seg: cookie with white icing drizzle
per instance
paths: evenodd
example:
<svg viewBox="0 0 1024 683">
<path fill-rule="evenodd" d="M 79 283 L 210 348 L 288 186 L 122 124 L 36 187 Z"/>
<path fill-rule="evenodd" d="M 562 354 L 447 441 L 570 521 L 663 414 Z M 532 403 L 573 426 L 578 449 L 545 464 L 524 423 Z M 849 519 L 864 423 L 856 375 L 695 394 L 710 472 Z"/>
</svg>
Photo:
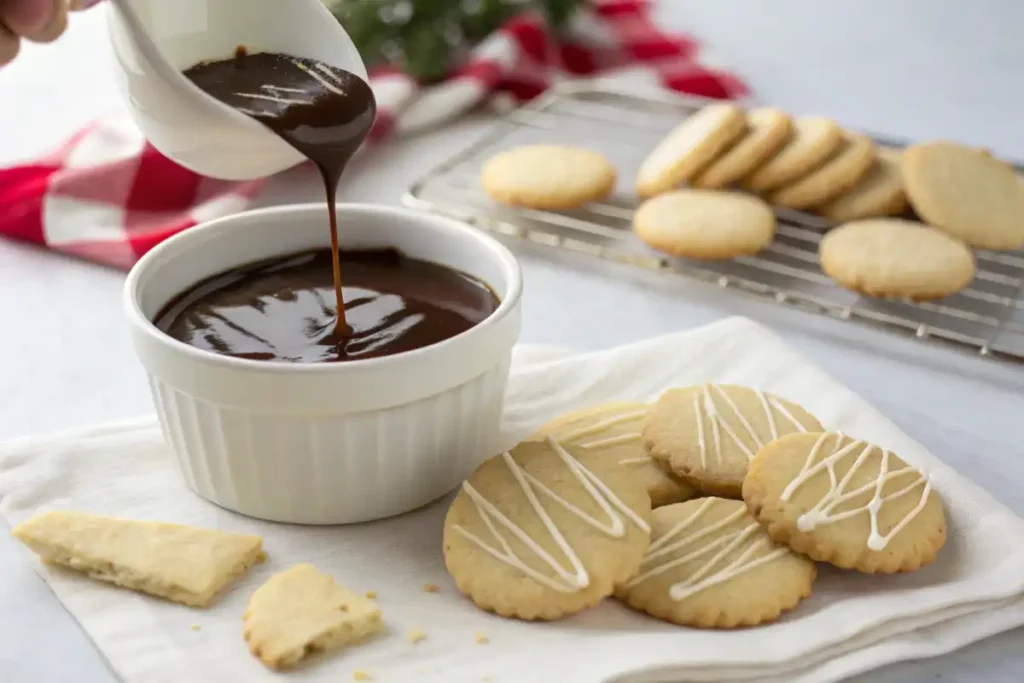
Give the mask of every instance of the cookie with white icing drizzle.
<svg viewBox="0 0 1024 683">
<path fill-rule="evenodd" d="M 617 402 L 593 406 L 558 417 L 544 425 L 529 439 L 536 440 L 551 436 L 562 443 L 581 447 L 608 460 L 627 467 L 647 490 L 654 507 L 685 501 L 694 497 L 697 492 L 695 488 L 652 459 L 643 446 L 641 429 L 650 407 L 644 403 Z"/>
<path fill-rule="evenodd" d="M 773 541 L 749 513 L 742 501 L 710 497 L 659 508 L 652 515 L 652 540 L 637 574 L 617 589 L 616 595 L 630 607 L 675 624 L 708 628 L 727 628 L 756 625 L 773 621 L 810 594 L 816 571 L 812 561 Z"/>
<path fill-rule="evenodd" d="M 482 463 L 468 478 L 453 501 L 445 519 L 443 544 L 445 563 L 459 590 L 472 599 L 478 607 L 506 617 L 553 620 L 595 605 L 636 572 L 649 541 L 650 500 L 641 483 L 624 466 L 578 447 L 564 446 L 549 438 L 543 441 L 527 441 Z"/>
<path fill-rule="evenodd" d="M 946 521 L 942 503 L 927 473 L 909 465 L 889 450 L 837 433 L 792 434 L 768 445 L 756 454 L 743 487 L 743 497 L 749 509 L 774 539 L 818 561 L 868 573 L 887 573 L 913 571 L 931 562 L 946 541 Z"/>
<path fill-rule="evenodd" d="M 739 498 L 749 462 L 760 448 L 783 435 L 795 432 L 816 432 L 822 429 L 821 424 L 802 407 L 785 399 L 754 389 L 731 385 L 706 384 L 669 390 L 660 397 L 651 410 L 643 429 L 645 447 L 654 458 L 669 463 L 673 472 L 706 493 L 732 498 Z"/>
</svg>

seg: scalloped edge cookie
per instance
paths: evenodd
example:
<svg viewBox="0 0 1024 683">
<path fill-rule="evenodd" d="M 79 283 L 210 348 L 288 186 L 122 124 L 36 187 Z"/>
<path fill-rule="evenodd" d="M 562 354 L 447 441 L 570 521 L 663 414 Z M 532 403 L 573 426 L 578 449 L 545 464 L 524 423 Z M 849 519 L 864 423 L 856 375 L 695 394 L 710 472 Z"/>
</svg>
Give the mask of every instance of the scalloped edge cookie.
<svg viewBox="0 0 1024 683">
<path fill-rule="evenodd" d="M 743 486 L 743 498 L 752 515 L 762 524 L 772 538 L 813 559 L 866 573 L 912 572 L 932 562 L 946 541 L 947 525 L 942 502 L 929 476 L 886 449 L 837 433 L 790 434 L 767 445 L 755 455 Z"/>
<path fill-rule="evenodd" d="M 652 515 L 652 542 L 645 555 L 638 574 L 617 588 L 616 597 L 629 606 L 663 620 L 682 625 L 703 628 L 732 628 L 770 623 L 810 595 L 816 572 L 814 563 L 772 540 L 750 514 L 742 501 L 708 497 L 659 508 Z"/>
</svg>

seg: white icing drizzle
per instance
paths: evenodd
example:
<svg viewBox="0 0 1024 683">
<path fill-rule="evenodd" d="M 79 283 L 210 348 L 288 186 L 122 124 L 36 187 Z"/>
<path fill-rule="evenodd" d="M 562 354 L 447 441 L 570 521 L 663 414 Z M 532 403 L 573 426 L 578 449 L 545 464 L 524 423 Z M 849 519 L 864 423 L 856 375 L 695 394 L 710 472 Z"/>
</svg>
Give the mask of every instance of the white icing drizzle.
<svg viewBox="0 0 1024 683">
<path fill-rule="evenodd" d="M 581 446 L 588 449 L 595 449 L 609 446 L 635 442 L 640 441 L 642 437 L 641 433 L 628 433 L 587 442 Z"/>
<path fill-rule="evenodd" d="M 870 518 L 870 531 L 867 541 L 867 548 L 877 551 L 883 550 L 891 540 L 916 517 L 926 505 L 931 488 L 931 479 L 918 469 L 908 466 L 893 471 L 889 470 L 890 451 L 883 449 L 878 474 L 874 480 L 850 491 L 845 490 L 860 468 L 867 460 L 875 447 L 862 441 L 852 440 L 844 446 L 844 435 L 838 435 L 831 453 L 819 461 L 815 461 L 821 448 L 830 435 L 822 434 L 814 444 L 800 472 L 787 486 L 782 493 L 781 500 L 788 501 L 804 483 L 823 470 L 827 471 L 829 479 L 829 491 L 809 510 L 797 519 L 797 527 L 804 532 L 866 512 Z M 878 514 L 885 502 L 894 500 L 908 494 L 923 483 L 918 504 L 884 535 L 879 532 Z M 856 450 L 860 445 L 864 446 L 842 479 L 838 479 L 835 469 L 836 465 L 842 458 Z M 883 496 L 882 491 L 887 482 L 909 474 L 915 474 L 913 481 L 896 491 Z M 836 508 L 873 490 L 873 495 L 866 505 L 832 514 Z"/>
<path fill-rule="evenodd" d="M 593 424 L 582 427 L 559 438 L 562 443 L 576 444 L 587 449 L 595 449 L 636 442 L 642 440 L 642 434 L 638 431 L 597 439 L 585 440 L 586 437 L 598 434 L 619 425 L 645 417 L 647 409 L 640 409 L 619 414 Z M 641 458 L 631 458 L 619 461 L 619 464 L 632 464 L 648 462 L 650 460 L 649 455 Z"/>
<path fill-rule="evenodd" d="M 619 414 L 598 422 L 580 428 L 561 437 L 559 441 L 571 443 L 578 443 L 583 446 L 592 447 L 595 442 L 582 442 L 581 438 L 602 432 L 610 428 L 626 422 L 627 422 L 645 417 L 646 411 L 642 409 Z"/>
<path fill-rule="evenodd" d="M 683 580 L 672 585 L 668 592 L 673 600 L 680 601 L 710 587 L 723 583 L 741 574 L 786 555 L 787 548 L 776 547 L 766 554 L 756 557 L 758 552 L 772 548 L 775 544 L 763 535 L 747 545 L 737 557 L 720 567 L 726 557 L 738 549 L 760 531 L 760 527 L 753 519 L 747 525 L 719 537 L 714 537 L 715 532 L 740 520 L 748 513 L 742 507 L 724 518 L 690 534 L 679 536 L 688 529 L 715 503 L 715 499 L 707 498 L 693 513 L 651 544 L 643 559 L 640 573 L 626 584 L 627 589 L 690 561 L 711 555 L 703 564 Z M 677 557 L 671 555 L 692 545 L 693 549 Z M 697 543 L 703 539 L 707 539 L 703 546 Z"/>
<path fill-rule="evenodd" d="M 700 394 L 696 395 L 693 402 L 702 467 L 708 467 L 708 452 L 704 431 L 704 424 L 705 415 L 711 421 L 716 463 L 722 464 L 721 427 L 750 460 L 756 451 L 766 445 L 735 403 L 722 388 L 716 385 L 704 384 Z M 769 396 L 758 390 L 753 390 L 759 399 L 765 414 L 772 441 L 780 436 L 773 410 L 776 410 L 789 420 L 798 432 L 807 432 L 807 428 L 774 397 Z M 744 427 L 752 440 L 754 445 L 752 450 L 736 433 L 718 410 L 711 389 L 715 391 L 730 407 L 733 414 Z"/>
<path fill-rule="evenodd" d="M 569 593 L 584 589 L 589 583 L 589 576 L 580 559 L 539 501 L 538 494 L 542 494 L 560 505 L 582 521 L 609 536 L 617 538 L 625 536 L 626 530 L 622 515 L 646 533 L 650 531 L 649 525 L 622 501 L 596 476 L 575 459 L 551 437 L 547 437 L 547 442 L 579 482 L 587 493 L 608 517 L 608 525 L 601 522 L 556 493 L 533 475 L 519 467 L 509 452 L 503 453 L 501 457 L 523 492 L 529 504 L 555 543 L 567 557 L 571 568 L 567 570 L 539 544 L 488 500 L 467 480 L 462 487 L 476 507 L 481 518 L 500 547 L 494 547 L 460 525 L 455 524 L 452 528 L 499 561 L 517 569 L 544 586 L 560 592 Z M 503 527 L 528 548 L 556 574 L 554 578 L 529 566 L 515 553 L 506 539 L 499 531 L 498 526 Z"/>
</svg>

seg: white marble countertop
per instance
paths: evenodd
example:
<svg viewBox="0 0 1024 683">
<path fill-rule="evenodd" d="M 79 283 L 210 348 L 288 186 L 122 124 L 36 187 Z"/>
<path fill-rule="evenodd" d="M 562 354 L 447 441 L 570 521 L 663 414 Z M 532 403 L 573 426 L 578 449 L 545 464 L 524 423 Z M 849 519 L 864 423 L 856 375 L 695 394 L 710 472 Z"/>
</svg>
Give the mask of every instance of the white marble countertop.
<svg viewBox="0 0 1024 683">
<path fill-rule="evenodd" d="M 984 10 L 955 0 L 833 0 L 777 0 L 773 3 L 720 0 L 714 3 L 661 2 L 659 13 L 665 24 L 689 29 L 713 45 L 718 59 L 746 76 L 761 100 L 796 112 L 828 114 L 848 126 L 909 138 L 947 137 L 989 147 L 1005 155 L 1024 159 L 1024 129 L 1019 123 L 1024 97 L 1019 78 L 1024 71 L 1024 44 L 1019 40 L 1024 4 L 1011 0 L 989 0 Z M 1015 510 L 1024 515 L 1024 450 L 1019 423 L 1024 411 L 1024 367 L 997 364 L 877 331 L 787 310 L 715 288 L 678 280 L 662 281 L 647 275 L 516 247 L 526 276 L 522 341 L 594 349 L 702 324 L 728 315 L 743 314 L 777 329 L 789 342 L 886 413 L 908 433 Z M 10 242 L 0 242 L 0 359 L 0 439 L 93 423 L 149 412 L 150 400 L 141 369 L 133 358 L 119 308 L 123 274 Z M 89 117 L 119 107 L 106 70 L 106 47 L 99 15 L 76 17 L 69 34 L 55 46 L 31 48 L 20 62 L 0 72 L 0 164 L 38 152 L 61 139 Z M 14 683 L 113 683 L 117 678 L 4 533 L 0 538 L 0 681 Z M 411 180 L 487 126 L 478 118 L 368 154 L 351 170 L 342 200 L 396 202 Z M 1020 681 L 1024 676 L 1024 632 L 1021 628 L 937 659 L 891 666 L 862 678 L 871 681 Z M 295 171 L 274 184 L 259 202 L 266 204 L 319 199 L 319 188 L 311 174 Z"/>
</svg>

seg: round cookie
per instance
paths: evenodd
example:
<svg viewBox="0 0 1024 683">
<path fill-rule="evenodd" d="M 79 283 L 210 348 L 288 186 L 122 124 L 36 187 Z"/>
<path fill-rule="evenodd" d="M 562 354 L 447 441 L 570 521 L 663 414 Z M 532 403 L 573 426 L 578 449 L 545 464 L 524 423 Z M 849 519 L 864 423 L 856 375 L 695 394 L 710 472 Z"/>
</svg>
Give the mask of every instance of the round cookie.
<svg viewBox="0 0 1024 683">
<path fill-rule="evenodd" d="M 870 169 L 850 188 L 820 205 L 815 210 L 818 214 L 835 222 L 844 222 L 874 217 L 895 216 L 901 215 L 906 208 L 907 204 L 898 152 L 888 149 L 880 148 Z"/>
<path fill-rule="evenodd" d="M 820 204 L 850 188 L 868 171 L 875 159 L 874 144 L 867 136 L 853 133 L 845 133 L 841 144 L 828 159 L 804 176 L 774 191 L 770 196 L 770 203 L 795 209 L 804 209 Z"/>
<path fill-rule="evenodd" d="M 972 280 L 975 270 L 974 256 L 965 245 L 950 235 L 917 222 L 893 218 L 880 218 L 850 222 L 832 230 L 820 242 L 819 253 L 823 271 L 846 288 L 876 297 L 905 297 L 922 300 L 944 297 L 965 288 Z"/>
<path fill-rule="evenodd" d="M 829 119 L 818 117 L 800 117 L 795 120 L 790 138 L 782 148 L 742 181 L 742 185 L 752 191 L 760 193 L 768 192 L 796 180 L 826 160 L 842 143 L 842 132 L 838 125 Z"/>
<path fill-rule="evenodd" d="M 756 625 L 773 621 L 810 594 L 817 571 L 813 562 L 774 542 L 748 512 L 743 502 L 718 498 L 703 498 L 659 508 L 652 515 L 652 540 L 638 574 L 617 589 L 616 596 L 631 607 L 661 619 L 682 625 L 706 628 L 727 628 Z"/>
<path fill-rule="evenodd" d="M 634 214 L 633 229 L 636 235 L 653 248 L 672 255 L 704 260 L 728 259 L 737 256 L 757 253 L 771 243 L 775 230 L 776 219 L 772 208 L 760 199 L 741 192 L 688 189 L 681 189 L 659 195 L 644 202 Z"/>
<path fill-rule="evenodd" d="M 746 127 L 746 117 L 740 107 L 725 103 L 715 103 L 707 106 L 689 117 L 670 132 L 643 161 L 637 176 L 637 192 L 640 197 L 649 197 L 668 191 L 689 180 L 718 156 L 725 148 L 742 135 Z"/>
<path fill-rule="evenodd" d="M 596 152 L 576 147 L 547 144 L 520 146 L 497 154 L 484 163 L 481 174 L 482 186 L 492 199 L 505 204 L 541 209 L 559 210 L 577 208 L 587 203 L 605 198 L 613 190 L 616 180 L 616 170 L 604 156 Z"/>
<path fill-rule="evenodd" d="M 695 188 L 714 189 L 730 185 L 749 173 L 773 154 L 786 142 L 792 129 L 792 122 L 788 114 L 780 110 L 772 108 L 758 108 L 746 113 L 746 132 L 717 159 L 695 177 L 689 184 Z"/>
<path fill-rule="evenodd" d="M 839 433 L 791 434 L 768 445 L 756 454 L 743 487 L 743 498 L 752 514 L 767 530 L 772 538 L 813 559 L 868 573 L 890 573 L 916 570 L 932 561 L 946 540 L 946 518 L 940 498 L 928 476 L 891 452 Z"/>
<path fill-rule="evenodd" d="M 622 402 L 595 406 L 559 417 L 541 427 L 531 440 L 538 440 L 551 436 L 563 444 L 580 447 L 605 459 L 609 462 L 625 466 L 646 489 L 654 507 L 685 501 L 694 497 L 697 492 L 693 486 L 667 471 L 649 456 L 643 446 L 641 429 L 649 409 L 647 404 Z"/>
<path fill-rule="evenodd" d="M 908 147 L 903 153 L 901 164 L 908 198 L 915 211 L 924 221 L 957 237 L 972 246 L 989 249 L 1010 250 L 1024 247 L 1024 191 L 1011 167 L 986 152 L 950 142 L 933 142 Z"/>
<path fill-rule="evenodd" d="M 767 393 L 741 386 L 706 384 L 667 390 L 651 409 L 643 429 L 644 445 L 653 458 L 669 462 L 674 472 L 704 492 L 725 497 L 739 498 L 749 462 L 758 450 L 780 436 L 795 432 L 816 432 L 822 429 L 821 424 L 799 405 Z"/>
<path fill-rule="evenodd" d="M 600 456 L 550 440 L 524 443 L 481 464 L 467 479 L 450 506 L 444 523 L 443 550 L 446 567 L 459 589 L 479 607 L 506 617 L 552 620 L 592 606 L 613 592 L 615 586 L 634 574 L 649 543 L 650 500 L 644 488 L 627 469 Z"/>
</svg>

